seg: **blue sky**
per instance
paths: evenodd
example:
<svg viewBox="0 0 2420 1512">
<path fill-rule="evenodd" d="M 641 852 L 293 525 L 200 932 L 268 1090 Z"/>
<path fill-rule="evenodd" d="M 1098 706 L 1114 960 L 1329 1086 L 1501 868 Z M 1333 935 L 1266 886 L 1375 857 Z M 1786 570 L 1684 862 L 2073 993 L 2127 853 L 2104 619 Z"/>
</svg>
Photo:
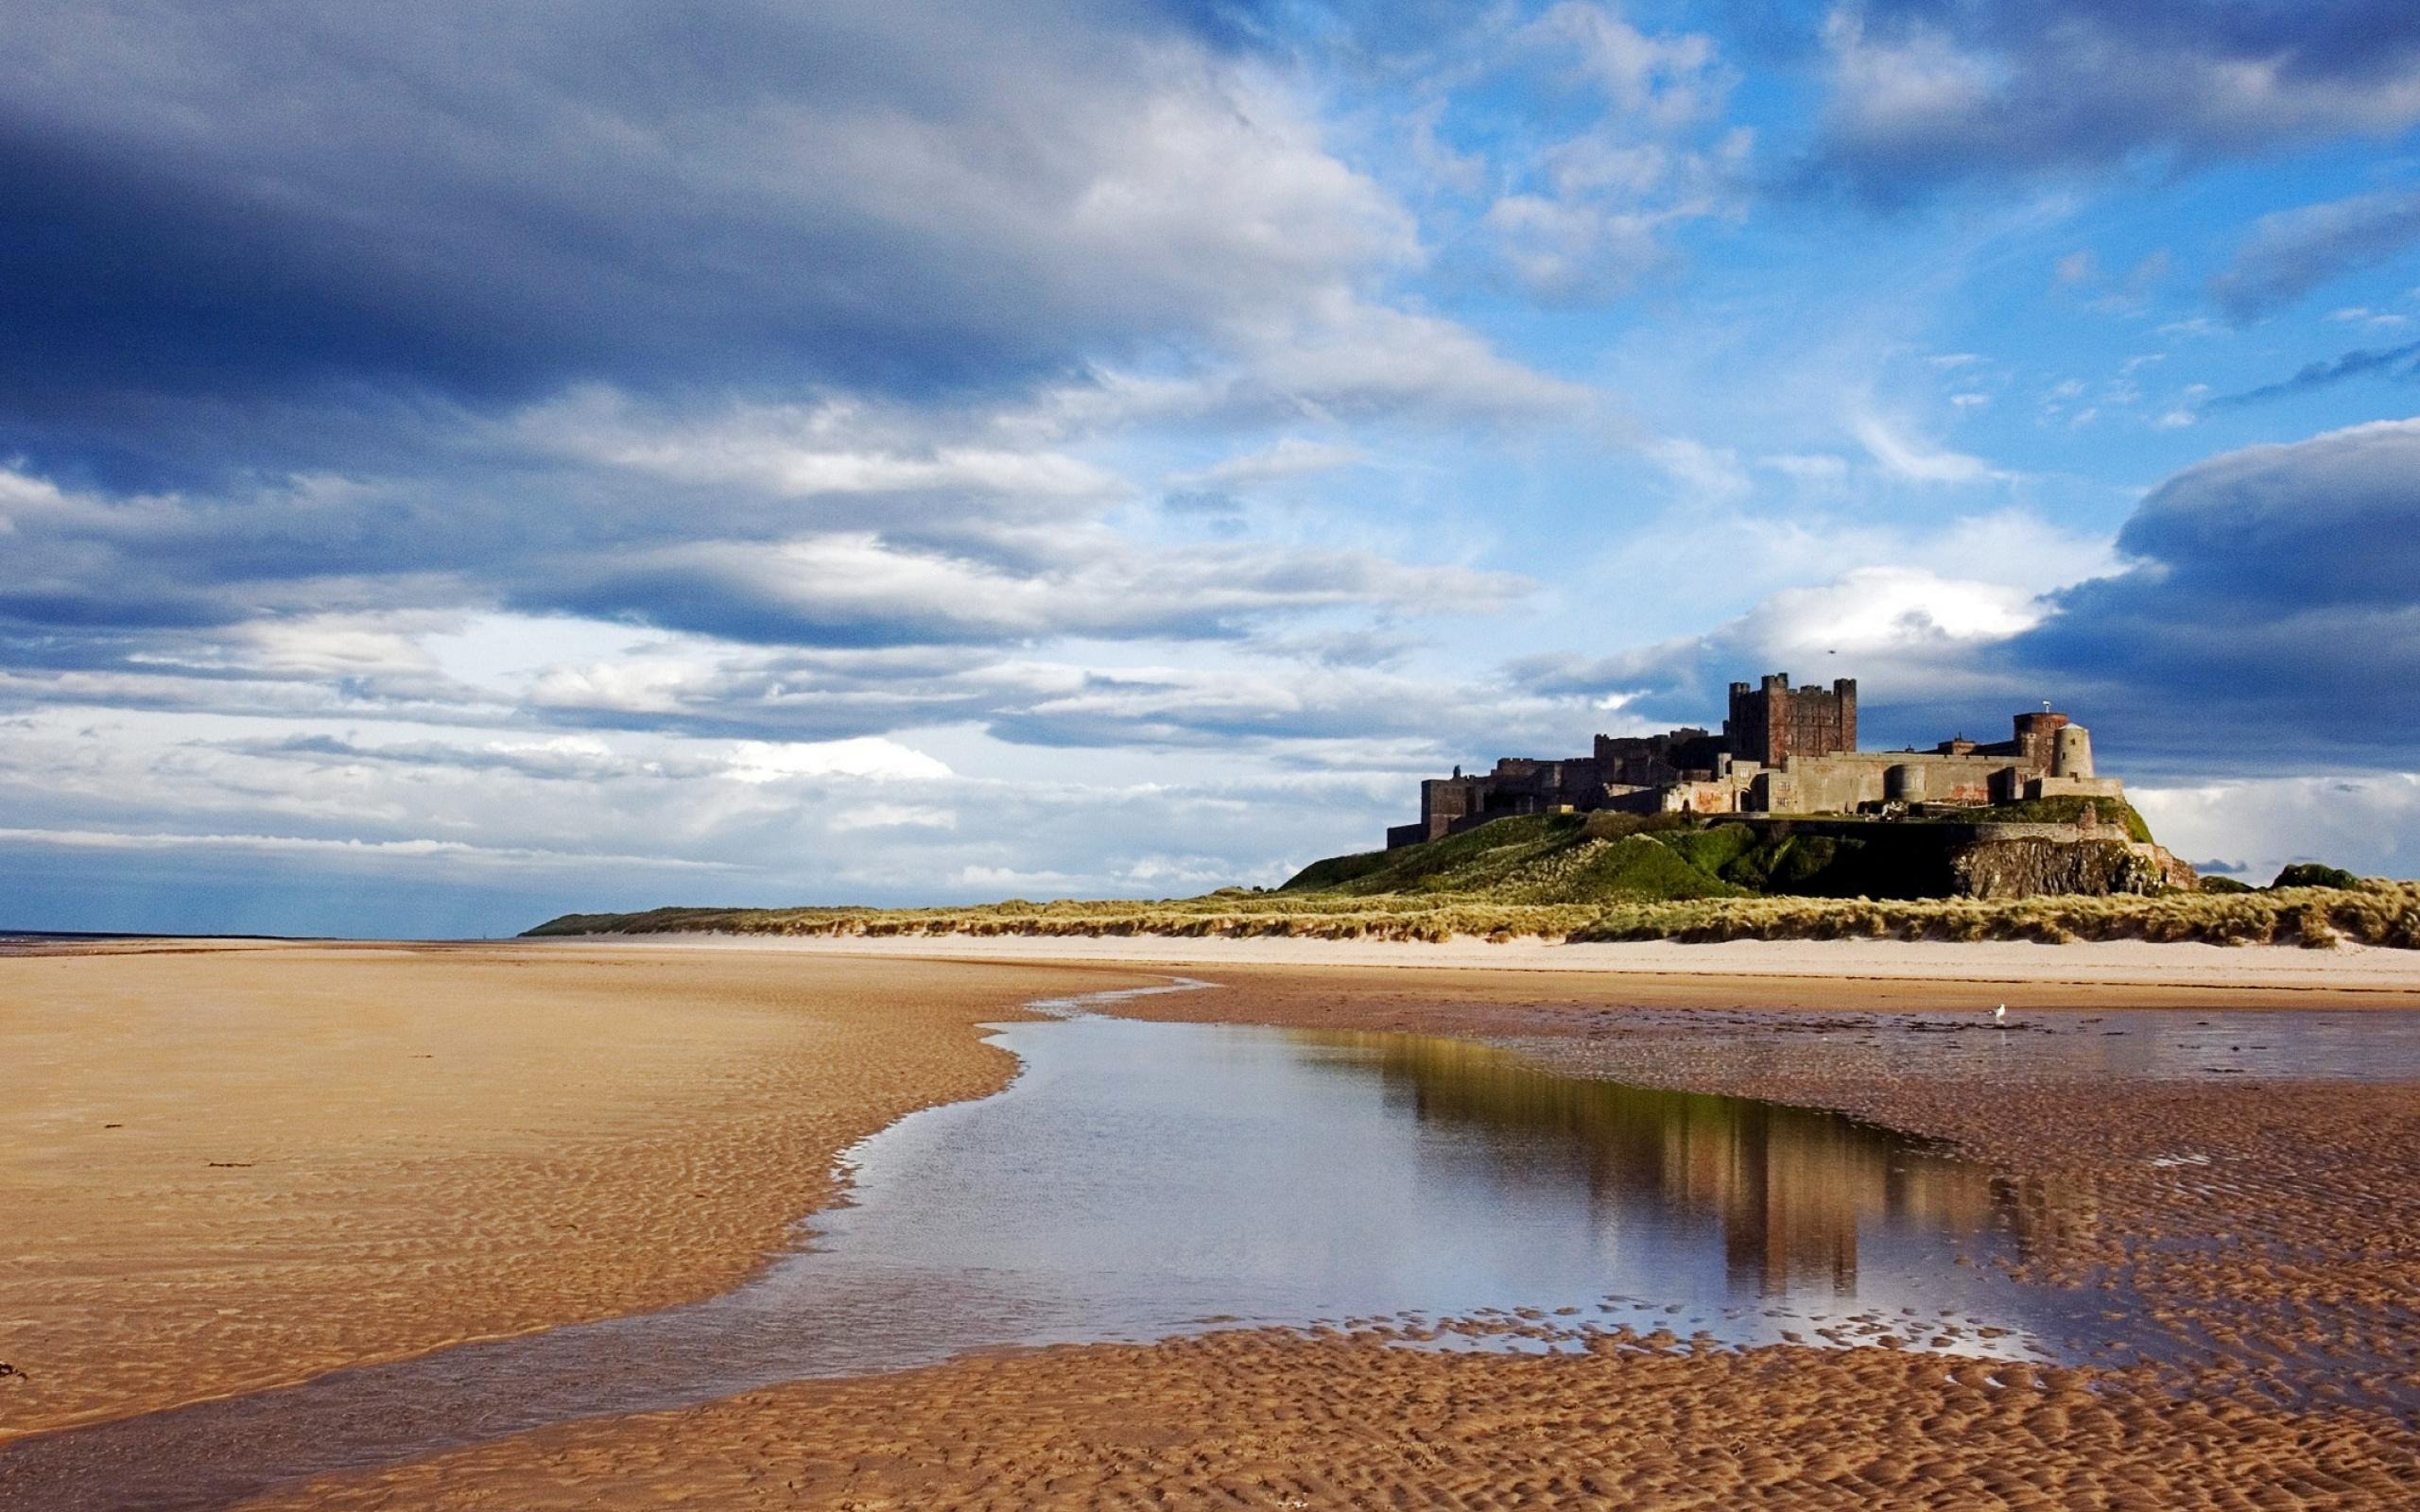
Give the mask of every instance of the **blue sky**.
<svg viewBox="0 0 2420 1512">
<path fill-rule="evenodd" d="M 1010 5 L 189 6 L 26 0 L 0 27 L 0 926 L 479 935 L 580 907 L 1179 893 L 1279 878 L 1409 815 L 1419 774 L 1719 715 L 1723 684 L 1770 670 L 1861 679 L 1869 744 L 1985 731 L 2045 697 L 2082 719 L 2171 844 L 2258 879 L 2289 858 L 2420 873 L 2420 14 L 2402 5 L 1212 5 L 1087 0 Z"/>
</svg>

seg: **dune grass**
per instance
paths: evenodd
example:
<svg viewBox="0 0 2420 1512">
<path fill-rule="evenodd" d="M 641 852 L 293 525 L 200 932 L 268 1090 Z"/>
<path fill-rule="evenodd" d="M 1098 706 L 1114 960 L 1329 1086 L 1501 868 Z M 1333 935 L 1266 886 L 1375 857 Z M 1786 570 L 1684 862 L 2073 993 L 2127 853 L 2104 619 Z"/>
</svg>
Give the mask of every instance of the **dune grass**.
<svg viewBox="0 0 2420 1512">
<path fill-rule="evenodd" d="M 1183 900 L 1024 902 L 925 909 L 671 907 L 632 914 L 566 915 L 528 932 L 534 936 L 699 932 L 750 935 L 874 936 L 942 935 L 1262 936 L 1436 941 L 1458 937 L 1592 940 L 1852 938 L 2066 941 L 2113 939 L 2326 946 L 2342 941 L 2420 949 L 2420 884 L 2357 881 L 2350 886 L 2283 886 L 2255 891 L 2093 896 L 2061 895 L 2005 901 L 1772 895 L 1862 873 L 1833 868 L 1833 842 L 1816 836 L 1759 835 L 1743 825 L 1699 826 L 1682 816 L 1598 814 L 1509 817 L 1432 842 L 1318 861 L 1276 890 L 1232 888 Z"/>
<path fill-rule="evenodd" d="M 1491 901 L 1440 893 L 1317 894 L 1228 890 L 1192 899 L 1158 901 L 1011 902 L 970 907 L 890 910 L 856 908 L 738 909 L 666 908 L 636 914 L 566 916 L 529 932 L 535 936 L 692 932 L 783 936 L 889 936 L 932 935 L 1259 936 L 1440 941 L 1456 937 L 1714 941 L 1736 939 L 1861 938 L 2066 941 L 2120 939 L 2324 947 L 2344 942 L 2420 950 L 2420 884 L 2371 881 L 2356 888 L 2290 888 L 2236 894 L 2036 898 L 2017 901 L 1716 897 L 1545 903 Z"/>
</svg>

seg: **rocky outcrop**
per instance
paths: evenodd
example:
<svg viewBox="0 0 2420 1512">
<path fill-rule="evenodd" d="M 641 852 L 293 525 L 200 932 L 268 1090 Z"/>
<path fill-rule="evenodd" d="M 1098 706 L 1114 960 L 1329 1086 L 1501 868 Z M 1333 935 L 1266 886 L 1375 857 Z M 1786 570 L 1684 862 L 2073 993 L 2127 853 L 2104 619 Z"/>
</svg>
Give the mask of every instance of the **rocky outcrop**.
<svg viewBox="0 0 2420 1512">
<path fill-rule="evenodd" d="M 1980 899 L 2006 900 L 2054 894 L 2152 894 L 2170 887 L 2190 888 L 2198 884 L 2191 868 L 2159 846 L 2115 839 L 1982 838 L 1955 851 L 1949 860 L 1955 894 Z"/>
</svg>

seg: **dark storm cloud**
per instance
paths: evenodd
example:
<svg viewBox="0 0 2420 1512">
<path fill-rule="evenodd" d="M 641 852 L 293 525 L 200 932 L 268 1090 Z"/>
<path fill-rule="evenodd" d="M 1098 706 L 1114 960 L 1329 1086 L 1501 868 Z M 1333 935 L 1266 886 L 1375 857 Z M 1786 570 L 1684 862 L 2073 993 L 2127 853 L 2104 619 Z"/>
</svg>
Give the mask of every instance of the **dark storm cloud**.
<svg viewBox="0 0 2420 1512">
<path fill-rule="evenodd" d="M 19 445 L 64 436 L 96 455 L 183 440 L 168 402 L 328 392 L 332 384 L 429 391 L 482 405 L 595 379 L 635 390 L 830 380 L 909 392 L 1056 369 L 1080 353 L 1212 318 L 1226 297 L 1323 273 L 1340 240 L 1394 235 L 1375 203 L 1236 205 L 1235 181 L 1179 159 L 1223 128 L 1240 158 L 1265 126 L 1205 83 L 1200 34 L 1239 35 L 1230 11 L 1065 0 L 1047 6 L 731 5 L 700 13 L 644 4 L 366 7 L 292 0 L 226 11 L 142 0 L 65 4 L 27 0 L 0 18 L 0 400 Z M 1295 238 L 1258 236 L 1263 213 L 1290 216 Z M 1152 198 L 1171 175 L 1190 178 L 1191 196 Z"/>
<path fill-rule="evenodd" d="M 1952 635 L 1917 609 L 1893 627 L 1887 644 L 1810 658 L 1804 629 L 1828 605 L 1858 600 L 1863 569 L 1818 590 L 1786 590 L 1713 631 L 1609 657 L 1539 656 L 1508 664 L 1505 680 L 1543 698 L 1622 698 L 1616 717 L 1627 725 L 1720 719 L 1725 680 L 1773 668 L 1822 683 L 1840 674 L 1858 678 L 1869 746 L 2004 730 L 2006 713 L 2048 696 L 2082 718 L 2128 775 L 2150 779 L 2273 776 L 2326 767 L 2404 769 L 2420 739 L 2420 704 L 2398 694 L 2420 683 L 2420 420 L 2379 422 L 2219 455 L 2176 474 L 2146 496 L 2116 541 L 2127 568 L 2015 606 L 2039 621 L 2014 635 Z M 1774 647 L 1797 645 L 1788 664 Z"/>
<path fill-rule="evenodd" d="M 2353 378 L 2386 374 L 2408 380 L 2420 373 L 2420 341 L 2392 348 L 2358 350 L 2327 361 L 2308 364 L 2288 379 L 2204 402 L 2202 408 L 2214 410 L 2241 407 L 2326 387 Z"/>
<path fill-rule="evenodd" d="M 1505 574 L 1398 564 L 1368 554 L 1241 543 L 1198 546 L 1181 551 L 1140 551 L 1102 535 L 1003 568 L 996 553 L 980 558 L 908 549 L 870 537 L 836 537 L 775 550 L 710 544 L 669 548 L 638 561 L 606 563 L 596 577 L 533 582 L 517 592 L 512 607 L 642 619 L 648 624 L 741 642 L 847 648 L 1033 642 L 1049 637 L 1233 639 L 1269 618 L 1309 610 L 1379 604 L 1412 610 L 1495 608 L 1527 593 L 1528 580 Z"/>
<path fill-rule="evenodd" d="M 1490 415 L 1570 404 L 1577 391 L 1505 361 L 1452 322 L 1368 301 L 1358 288 L 1418 247 L 1398 206 L 1327 152 L 1293 101 L 1234 56 L 1264 42 L 1253 7 L 1111 0 L 927 7 L 742 3 L 697 12 L 642 4 L 368 8 L 289 0 L 205 14 L 161 0 L 32 4 L 0 14 L 0 631 L 26 644 L 93 640 L 88 661 L 217 675 L 187 631 L 423 609 L 574 613 L 759 643 L 846 647 L 1032 641 L 1057 634 L 1236 638 L 1299 610 L 1502 599 L 1507 580 L 1341 551 L 1142 551 L 1098 524 L 1132 489 L 1077 455 L 1086 438 L 1140 424 L 1230 425 L 1241 393 L 1270 413 Z M 1135 382 L 1105 371 L 1141 351 L 1167 358 Z"/>
<path fill-rule="evenodd" d="M 491 456 L 448 480 L 367 484 L 311 478 L 234 496 L 120 498 L 74 492 L 0 468 L 0 704 L 94 703 L 124 708 L 412 718 L 437 712 L 481 725 L 510 717 L 491 696 L 439 677 L 415 641 L 480 610 L 583 616 L 757 645 L 758 675 L 708 679 L 664 696 L 543 699 L 542 722 L 821 738 L 933 721 L 1004 718 L 1031 689 L 974 679 L 999 651 L 1062 637 L 1246 640 L 1305 613 L 1374 608 L 1385 612 L 1494 609 L 1530 590 L 1512 575 L 1396 562 L 1365 551 L 1236 541 L 1167 548 L 1140 545 L 1089 518 L 1094 474 L 1041 454 L 972 457 L 825 433 L 824 450 L 779 454 L 783 465 L 843 478 L 831 493 L 664 480 L 659 473 Z M 951 674 L 861 655 L 843 686 L 766 655 L 929 646 Z M 705 446 L 723 459 L 746 447 Z"/>
<path fill-rule="evenodd" d="M 2262 216 L 2229 267 L 2211 281 L 2210 296 L 2230 318 L 2240 322 L 2273 312 L 2342 275 L 2387 261 L 2420 240 L 2420 191 L 2401 190 L 2375 193 Z"/>
<path fill-rule="evenodd" d="M 2147 152 L 2186 163 L 2273 151 L 2349 133 L 2385 135 L 2420 120 L 2420 11 L 2402 0 L 2345 0 L 2311 5 L 2263 5 L 2179 0 L 2117 5 L 2089 0 L 2022 4 L 1949 0 L 1884 0 L 1835 11 L 1827 37 L 1834 70 L 1831 97 L 1806 171 L 1883 201 L 1905 199 L 1962 180 L 2107 168 Z"/>
<path fill-rule="evenodd" d="M 1051 635 L 1234 637 L 1272 615 L 1349 605 L 1495 607 L 1528 589 L 1511 575 L 1402 564 L 1367 553 L 1236 542 L 1176 551 L 1146 549 L 1083 521 L 1020 524 L 986 516 L 1019 511 L 969 482 L 942 491 L 909 488 L 839 499 L 828 508 L 735 489 L 697 491 L 653 490 L 576 472 L 513 488 L 495 472 L 467 474 L 451 487 L 282 486 L 234 499 L 128 501 L 47 493 L 29 507 L 0 497 L 9 549 L 0 555 L 0 631 L 92 633 L 227 626 L 271 614 L 379 611 L 441 605 L 585 615 L 757 643 L 845 646 L 1028 641 Z M 875 529 L 865 522 L 884 508 L 901 517 L 899 529 Z"/>
<path fill-rule="evenodd" d="M 2420 704 L 2397 694 L 2420 683 L 2420 420 L 2366 424 L 2291 444 L 2256 447 L 2221 455 L 2182 472 L 2150 494 L 2119 536 L 2119 548 L 2140 564 L 2122 575 L 2088 581 L 2055 595 L 2056 614 L 2005 647 L 2014 668 L 2052 676 L 2093 703 L 2095 731 L 2112 733 L 2120 745 L 2204 771 L 2255 772 L 2281 761 L 2406 764 L 2420 736 Z"/>
</svg>

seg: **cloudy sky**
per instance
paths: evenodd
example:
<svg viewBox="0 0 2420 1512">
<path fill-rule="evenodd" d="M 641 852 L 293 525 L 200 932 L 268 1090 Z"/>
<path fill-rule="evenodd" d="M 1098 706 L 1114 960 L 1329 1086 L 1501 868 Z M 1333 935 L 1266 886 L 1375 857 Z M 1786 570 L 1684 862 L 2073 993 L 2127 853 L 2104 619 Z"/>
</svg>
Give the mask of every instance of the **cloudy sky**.
<svg viewBox="0 0 2420 1512">
<path fill-rule="evenodd" d="M 1663 5 L 1038 0 L 870 4 L 13 0 L 0 37 L 0 926 L 484 935 L 579 907 L 1183 893 L 1283 876 L 1410 816 L 1418 774 L 1719 715 L 1723 684 L 1769 670 L 1861 679 L 1869 745 L 1991 733 L 2043 697 L 2076 714 L 2172 845 L 2259 879 L 2292 856 L 2420 873 L 2420 10 L 2404 0 Z"/>
</svg>

